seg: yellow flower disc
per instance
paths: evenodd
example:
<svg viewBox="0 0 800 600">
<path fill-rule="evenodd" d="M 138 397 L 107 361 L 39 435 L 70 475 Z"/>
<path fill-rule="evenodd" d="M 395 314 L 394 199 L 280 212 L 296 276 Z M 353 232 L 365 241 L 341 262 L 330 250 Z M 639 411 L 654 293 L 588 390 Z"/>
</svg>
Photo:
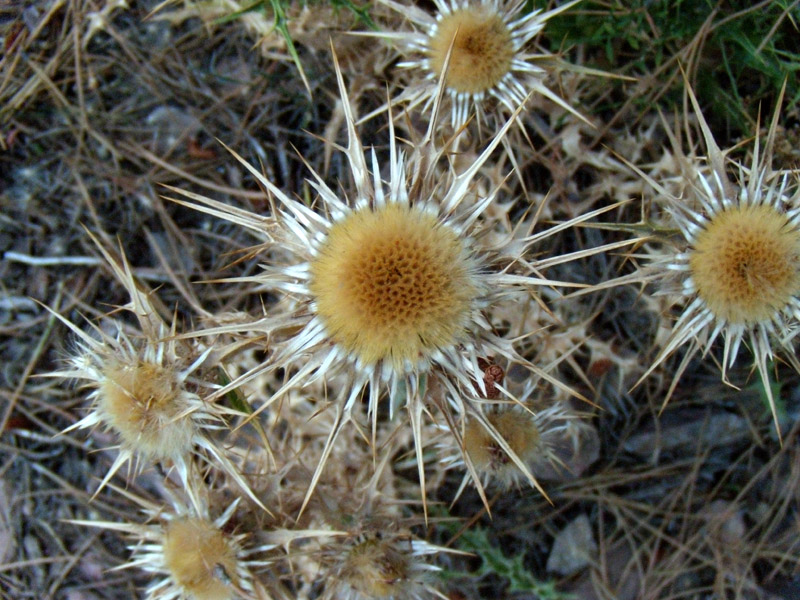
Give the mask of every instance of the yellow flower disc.
<svg viewBox="0 0 800 600">
<path fill-rule="evenodd" d="M 395 597 L 409 578 L 410 565 L 408 556 L 395 549 L 391 542 L 372 539 L 360 543 L 351 549 L 345 561 L 341 571 L 341 578 L 355 590 L 367 598 L 384 598 Z"/>
<path fill-rule="evenodd" d="M 482 8 L 463 8 L 444 16 L 439 23 L 436 31 L 429 44 L 429 56 L 433 70 L 437 75 L 441 75 L 449 48 L 453 45 L 446 81 L 448 86 L 458 92 L 474 94 L 487 91 L 497 85 L 510 70 L 514 51 L 511 33 L 500 15 Z"/>
<path fill-rule="evenodd" d="M 237 561 L 235 552 L 222 532 L 211 523 L 199 518 L 185 518 L 170 522 L 167 526 L 163 549 L 165 563 L 173 579 L 196 600 L 230 600 L 234 595 L 234 589 L 229 583 L 237 583 Z"/>
<path fill-rule="evenodd" d="M 311 264 L 310 290 L 316 301 L 316 311 L 334 342 L 367 364 L 389 359 L 397 368 L 407 360 L 413 363 L 436 350 L 448 347 L 459 340 L 469 320 L 472 301 L 476 295 L 464 249 L 455 231 L 439 223 L 435 215 L 394 203 L 375 210 L 364 209 L 350 214 L 332 226 L 318 256 Z"/>
<path fill-rule="evenodd" d="M 800 232 L 789 221 L 787 216 L 772 206 L 756 204 L 730 208 L 718 213 L 698 236 L 690 255 L 689 264 L 697 291 L 715 317 L 736 324 L 751 324 L 772 320 L 800 290 Z"/>
<path fill-rule="evenodd" d="M 507 469 L 515 470 L 516 466 L 512 462 L 510 458 L 490 433 L 476 420 L 469 420 L 466 425 L 463 438 L 464 448 L 476 469 L 480 472 L 488 472 L 497 473 Z M 487 415 L 487 419 L 507 443 L 510 449 L 522 460 L 530 459 L 539 447 L 541 436 L 538 428 L 531 417 L 516 411 L 505 411 Z"/>
<path fill-rule="evenodd" d="M 191 449 L 195 429 L 191 418 L 182 415 L 186 410 L 175 373 L 159 365 L 145 362 L 126 364 L 112 362 L 104 370 L 105 379 L 99 397 L 99 407 L 109 423 L 127 445 L 149 457 L 158 459 L 173 458 L 187 454 Z"/>
</svg>

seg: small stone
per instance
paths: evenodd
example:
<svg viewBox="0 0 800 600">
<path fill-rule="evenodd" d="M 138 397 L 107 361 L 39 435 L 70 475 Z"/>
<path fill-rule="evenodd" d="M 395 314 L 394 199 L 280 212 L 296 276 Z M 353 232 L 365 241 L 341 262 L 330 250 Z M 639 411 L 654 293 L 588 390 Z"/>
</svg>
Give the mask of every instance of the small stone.
<svg viewBox="0 0 800 600">
<path fill-rule="evenodd" d="M 704 447 L 718 447 L 737 443 L 746 439 L 750 434 L 750 427 L 745 419 L 733 413 L 723 412 L 712 413 L 708 411 L 685 410 L 668 416 L 657 429 L 634 435 L 625 442 L 624 447 L 626 451 L 642 457 L 656 456 L 660 453 Z"/>
<path fill-rule="evenodd" d="M 738 546 L 746 536 L 747 530 L 743 512 L 730 502 L 723 500 L 715 500 L 702 510 L 703 517 L 707 517 L 709 532 L 715 538 L 725 547 Z"/>
<path fill-rule="evenodd" d="M 153 141 L 153 150 L 158 154 L 163 154 L 174 149 L 175 144 L 181 139 L 187 140 L 198 132 L 202 128 L 199 120 L 188 112 L 179 108 L 170 106 L 158 106 L 146 117 L 146 125 L 152 131 Z"/>
<path fill-rule="evenodd" d="M 556 537 L 546 566 L 547 571 L 566 576 L 573 575 L 592 563 L 598 551 L 589 520 L 586 515 L 580 515 L 566 526 Z"/>
</svg>

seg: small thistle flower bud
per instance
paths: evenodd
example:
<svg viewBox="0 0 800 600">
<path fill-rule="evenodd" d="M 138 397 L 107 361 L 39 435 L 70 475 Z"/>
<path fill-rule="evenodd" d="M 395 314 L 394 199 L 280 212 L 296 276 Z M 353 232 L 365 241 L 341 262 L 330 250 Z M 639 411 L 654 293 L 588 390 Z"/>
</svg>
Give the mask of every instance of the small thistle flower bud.
<svg viewBox="0 0 800 600">
<path fill-rule="evenodd" d="M 505 480 L 509 479 L 518 469 L 510 457 L 491 433 L 476 419 L 468 419 L 463 436 L 464 449 L 475 467 L 479 472 L 491 474 Z M 505 441 L 513 453 L 525 462 L 531 459 L 539 448 L 541 440 L 539 428 L 531 415 L 526 415 L 519 411 L 505 411 L 488 415 L 487 419 Z"/>
<path fill-rule="evenodd" d="M 135 457 L 144 459 L 142 466 L 150 462 L 157 462 L 176 467 L 183 482 L 188 486 L 191 456 L 200 447 L 217 459 L 217 463 L 246 489 L 242 479 L 209 438 L 206 430 L 215 427 L 214 422 L 223 422 L 223 410 L 203 401 L 197 392 L 198 384 L 188 384 L 187 379 L 205 359 L 205 353 L 195 352 L 188 345 L 178 350 L 176 340 L 167 341 L 146 339 L 139 348 L 122 332 L 122 327 L 118 325 L 118 337 L 112 337 L 100 331 L 101 339 L 95 339 L 62 317 L 63 322 L 81 337 L 80 353 L 70 360 L 71 368 L 52 375 L 75 378 L 90 388 L 91 408 L 88 415 L 64 431 L 101 425 L 113 431 L 119 438 L 119 453 L 97 490 L 102 489 L 120 468 Z"/>
<path fill-rule="evenodd" d="M 424 556 L 437 553 L 444 549 L 413 538 L 409 533 L 400 533 L 394 525 L 386 522 L 379 532 L 372 530 L 366 534 L 342 540 L 327 549 L 328 557 L 336 562 L 329 568 L 335 584 L 326 589 L 325 598 L 355 600 L 421 599 L 440 595 L 426 580 L 426 575 L 438 568 L 424 561 Z"/>
<path fill-rule="evenodd" d="M 101 490 L 121 467 L 135 457 L 175 467 L 184 485 L 191 491 L 191 459 L 194 452 L 212 458 L 215 465 L 225 471 L 254 502 L 264 508 L 235 466 L 209 434 L 210 430 L 224 426 L 226 417 L 232 412 L 205 399 L 217 383 L 204 380 L 204 364 L 212 348 L 204 349 L 193 340 L 179 339 L 175 322 L 168 325 L 156 311 L 149 291 L 135 281 L 126 258 L 117 260 L 95 239 L 109 266 L 130 295 L 130 303 L 123 308 L 137 320 L 140 329 L 134 339 L 129 338 L 122 323 L 106 322 L 117 330 L 116 336 L 95 325 L 92 336 L 63 317 L 53 313 L 79 337 L 78 352 L 69 362 L 70 368 L 50 375 L 76 379 L 92 390 L 89 395 L 92 405 L 88 415 L 64 431 L 101 425 L 115 432 L 120 438 L 119 453 L 97 490 Z"/>
<path fill-rule="evenodd" d="M 242 545 L 249 534 L 230 534 L 230 522 L 239 505 L 239 499 L 231 503 L 218 518 L 212 520 L 206 500 L 196 502 L 196 498 L 206 498 L 205 490 L 194 490 L 192 508 L 168 492 L 172 508 L 149 501 L 126 490 L 113 489 L 140 506 L 149 521 L 144 524 L 77 520 L 77 524 L 122 532 L 131 538 L 130 548 L 132 552 L 130 561 L 118 568 L 139 568 L 156 576 L 146 591 L 146 600 L 228 600 L 254 597 L 258 583 L 253 576 L 253 570 L 270 564 L 268 560 L 261 560 L 252 558 L 273 548 L 269 545 L 246 548 Z"/>
<path fill-rule="evenodd" d="M 527 479 L 535 488 L 540 489 L 532 474 L 535 467 L 545 464 L 560 465 L 556 452 L 556 448 L 569 421 L 574 418 L 561 403 L 556 403 L 535 413 L 521 407 L 495 407 L 483 413 L 466 416 L 461 433 L 462 446 L 454 448 L 448 438 L 440 444 L 441 460 L 446 468 L 466 468 L 465 483 L 471 476 L 480 490 L 491 481 L 496 481 L 506 487 L 517 484 L 521 479 Z M 470 468 L 464 463 L 469 460 Z"/>
<path fill-rule="evenodd" d="M 367 598 L 381 598 L 396 597 L 410 579 L 411 571 L 410 556 L 406 553 L 399 551 L 391 541 L 372 538 L 358 543 L 351 547 L 345 556 L 339 572 L 339 578 L 355 591 Z"/>
<path fill-rule="evenodd" d="M 191 491 L 192 457 L 196 453 L 224 471 L 250 499 L 266 510 L 237 468 L 209 432 L 225 423 L 226 412 L 224 408 L 205 401 L 197 392 L 205 383 L 187 380 L 205 359 L 206 355 L 187 346 L 179 353 L 176 348 L 176 341 L 147 340 L 141 350 L 136 350 L 131 342 L 121 334 L 119 339 L 106 336 L 98 342 L 65 320 L 82 337 L 84 353 L 71 360 L 74 369 L 55 374 L 74 377 L 87 381 L 87 386 L 94 388 L 90 396 L 93 402 L 90 413 L 65 431 L 102 425 L 115 432 L 120 438 L 119 454 L 96 491 L 102 489 L 120 468 L 135 457 L 175 467 L 182 482 Z"/>
</svg>

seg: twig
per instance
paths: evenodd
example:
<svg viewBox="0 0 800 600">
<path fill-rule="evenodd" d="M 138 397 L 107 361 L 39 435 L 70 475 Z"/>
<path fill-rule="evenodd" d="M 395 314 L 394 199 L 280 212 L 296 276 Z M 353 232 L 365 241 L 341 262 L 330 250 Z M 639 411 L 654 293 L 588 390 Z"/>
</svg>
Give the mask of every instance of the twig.
<svg viewBox="0 0 800 600">
<path fill-rule="evenodd" d="M 84 266 L 97 266 L 101 264 L 100 258 L 92 257 L 73 256 L 57 257 L 36 257 L 12 251 L 6 251 L 3 256 L 4 260 L 12 261 L 34 266 L 59 266 L 63 265 Z"/>
</svg>

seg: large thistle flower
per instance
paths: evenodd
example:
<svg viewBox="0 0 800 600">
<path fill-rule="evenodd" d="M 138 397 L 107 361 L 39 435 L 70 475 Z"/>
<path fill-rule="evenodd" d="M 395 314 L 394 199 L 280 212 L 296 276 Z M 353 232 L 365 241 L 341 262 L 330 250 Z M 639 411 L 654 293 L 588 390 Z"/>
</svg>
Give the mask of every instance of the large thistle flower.
<svg viewBox="0 0 800 600">
<path fill-rule="evenodd" d="M 538 286 L 560 284 L 539 275 L 541 268 L 603 250 L 598 248 L 530 263 L 525 256 L 531 246 L 556 233 L 595 216 L 598 210 L 536 234 L 515 235 L 488 243 L 482 232 L 481 215 L 494 200 L 496 190 L 479 199 L 473 192 L 472 180 L 512 125 L 510 120 L 469 168 L 459 174 L 437 168 L 444 151 L 433 147 L 434 117 L 426 135 L 407 157 L 399 150 L 390 119 L 388 163 L 381 169 L 375 151 L 371 153 L 371 173 L 357 131 L 337 62 L 337 78 L 345 112 L 348 137 L 346 153 L 355 188 L 353 196 L 342 198 L 312 170 L 310 184 L 318 194 L 316 210 L 284 193 L 257 170 L 233 153 L 273 198 L 273 216 L 264 217 L 188 192 L 173 190 L 193 200 L 192 207 L 246 227 L 266 237 L 271 260 L 261 274 L 236 280 L 259 284 L 262 291 L 286 300 L 273 306 L 276 312 L 254 321 L 222 325 L 196 335 L 238 332 L 259 333 L 270 340 L 271 353 L 265 362 L 216 393 L 221 394 L 264 373 L 285 369 L 287 380 L 257 410 L 263 410 L 293 390 L 322 380 L 336 418 L 309 492 L 313 490 L 341 427 L 348 422 L 358 423 L 356 407 L 365 394 L 374 438 L 380 398 L 390 396 L 389 416 L 400 407 L 407 409 L 416 447 L 419 474 L 424 491 L 422 415 L 440 413 L 455 427 L 453 413 L 469 414 L 476 387 L 487 394 L 479 361 L 486 356 L 524 366 L 561 389 L 564 385 L 514 351 L 512 342 L 495 334 L 485 313 L 493 306 L 525 293 L 532 298 Z M 517 457 L 517 463 L 536 486 L 526 466 Z M 497 442 L 513 456 L 505 440 Z"/>
<path fill-rule="evenodd" d="M 730 161 L 715 143 L 694 95 L 689 88 L 688 93 L 700 124 L 708 155 L 708 160 L 690 157 L 684 161 L 688 186 L 687 198 L 676 198 L 663 186 L 649 177 L 645 177 L 665 202 L 667 211 L 681 235 L 656 253 L 640 275 L 642 280 L 659 281 L 665 294 L 678 299 L 683 308 L 669 336 L 644 378 L 681 346 L 689 345 L 668 393 L 667 400 L 691 358 L 699 352 L 705 354 L 719 336 L 723 338 L 722 377 L 727 380 L 726 371 L 733 366 L 743 342 L 749 346 L 769 400 L 776 426 L 779 430 L 776 410 L 768 375 L 768 363 L 773 359 L 773 344 L 783 350 L 783 356 L 800 372 L 800 366 L 794 354 L 793 334 L 800 319 L 800 188 L 796 174 L 776 171 L 772 167 L 772 154 L 783 93 L 779 97 L 764 149 L 756 136 L 750 166 Z M 728 179 L 726 167 L 730 162 L 738 172 L 738 186 Z"/>
<path fill-rule="evenodd" d="M 444 72 L 446 93 L 450 101 L 450 122 L 454 130 L 462 127 L 474 112 L 479 123 L 487 121 L 486 101 L 493 98 L 507 114 L 513 113 L 531 93 L 541 94 L 580 118 L 586 120 L 564 100 L 548 88 L 545 82 L 554 63 L 552 54 L 543 54 L 532 47 L 534 40 L 552 17 L 569 9 L 581 0 L 574 0 L 549 11 L 535 10 L 527 12 L 525 0 L 434 0 L 436 15 L 411 5 L 398 3 L 391 0 L 379 0 L 411 21 L 413 30 L 404 32 L 381 32 L 375 35 L 395 41 L 403 59 L 397 66 L 421 73 L 419 80 L 411 84 L 394 102 L 408 102 L 409 107 L 421 105 L 427 110 L 437 94 L 438 82 Z"/>
</svg>

